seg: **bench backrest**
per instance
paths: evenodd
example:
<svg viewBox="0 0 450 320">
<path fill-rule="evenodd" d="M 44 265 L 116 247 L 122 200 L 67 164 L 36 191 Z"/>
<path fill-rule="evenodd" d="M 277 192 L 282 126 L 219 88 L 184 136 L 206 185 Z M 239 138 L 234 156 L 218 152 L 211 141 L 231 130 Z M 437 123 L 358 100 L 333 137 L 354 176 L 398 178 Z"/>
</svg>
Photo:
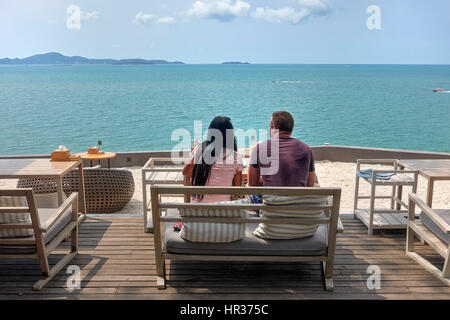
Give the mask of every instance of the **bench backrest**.
<svg viewBox="0 0 450 320">
<path fill-rule="evenodd" d="M 172 222 L 197 222 L 220 223 L 252 223 L 299 224 L 325 224 L 329 225 L 328 232 L 328 237 L 329 245 L 334 247 L 336 237 L 339 214 L 339 209 L 341 192 L 341 188 L 315 188 L 293 187 L 207 187 L 167 186 L 155 185 L 151 187 L 151 199 L 155 245 L 155 250 L 158 251 L 162 249 L 160 246 L 162 239 L 161 223 Z M 322 210 L 326 213 L 325 216 L 319 219 L 303 218 L 267 217 L 188 217 L 185 216 L 181 217 L 166 216 L 162 215 L 162 209 L 196 209 L 200 208 L 207 209 L 248 209 L 252 210 L 259 209 L 263 210 L 269 206 L 265 204 L 253 204 L 249 203 L 243 204 L 191 203 L 162 202 L 160 198 L 168 194 L 207 194 L 236 195 L 240 196 L 252 194 L 267 195 L 294 196 L 328 196 L 330 200 L 327 204 L 313 205 L 309 203 L 304 204 L 288 205 L 292 208 L 296 207 L 299 211 L 306 210 Z M 270 205 L 270 210 L 285 208 L 285 205 L 278 206 L 274 205 Z"/>
<path fill-rule="evenodd" d="M 44 247 L 44 243 L 39 219 L 35 202 L 33 189 L 26 189 L 0 190 L 0 197 L 24 197 L 26 200 L 26 206 L 14 206 L 12 207 L 0 206 L 0 215 L 6 215 L 17 214 L 21 215 L 28 214 L 32 223 L 21 222 L 3 223 L 0 224 L 0 230 L 18 230 L 31 229 L 33 230 L 34 238 L 27 237 L 17 238 L 0 238 L 0 245 L 10 245 L 33 244 Z"/>
</svg>

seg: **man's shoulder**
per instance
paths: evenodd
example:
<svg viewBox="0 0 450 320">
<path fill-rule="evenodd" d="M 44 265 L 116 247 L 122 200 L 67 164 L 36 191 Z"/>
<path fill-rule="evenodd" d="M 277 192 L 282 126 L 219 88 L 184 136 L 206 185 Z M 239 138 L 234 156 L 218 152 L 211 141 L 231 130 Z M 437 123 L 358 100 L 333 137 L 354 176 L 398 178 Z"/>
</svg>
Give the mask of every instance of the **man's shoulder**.
<svg viewBox="0 0 450 320">
<path fill-rule="evenodd" d="M 304 149 L 311 150 L 312 152 L 312 148 L 309 145 L 302 141 L 297 139 L 295 139 L 299 145 L 303 147 Z"/>
<path fill-rule="evenodd" d="M 290 138 L 292 139 L 289 139 L 288 143 L 295 145 L 295 146 L 305 150 L 311 150 L 312 152 L 312 148 L 309 145 L 302 141 L 298 139 L 291 137 Z"/>
<path fill-rule="evenodd" d="M 305 150 L 312 151 L 312 149 L 309 145 L 302 141 L 298 139 L 291 137 L 286 137 L 288 138 L 282 137 L 278 142 L 280 145 L 285 143 L 296 147 Z M 260 148 L 270 147 L 273 142 L 273 138 L 268 140 L 267 140 L 257 143 L 253 149 L 254 150 Z"/>
</svg>

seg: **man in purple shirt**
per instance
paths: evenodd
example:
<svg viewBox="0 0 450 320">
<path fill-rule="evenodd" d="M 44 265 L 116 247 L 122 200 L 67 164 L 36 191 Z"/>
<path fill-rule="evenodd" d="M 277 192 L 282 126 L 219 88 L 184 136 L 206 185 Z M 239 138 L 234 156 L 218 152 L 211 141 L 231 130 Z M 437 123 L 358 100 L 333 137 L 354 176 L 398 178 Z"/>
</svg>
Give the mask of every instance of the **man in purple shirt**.
<svg viewBox="0 0 450 320">
<path fill-rule="evenodd" d="M 299 140 L 292 138 L 291 135 L 294 125 L 294 120 L 291 114 L 285 111 L 278 111 L 273 114 L 270 123 L 270 131 L 271 139 L 263 142 L 259 144 L 253 149 L 248 170 L 248 186 L 255 186 L 313 187 L 318 186 L 316 179 L 313 155 L 312 149 L 306 144 Z"/>
</svg>

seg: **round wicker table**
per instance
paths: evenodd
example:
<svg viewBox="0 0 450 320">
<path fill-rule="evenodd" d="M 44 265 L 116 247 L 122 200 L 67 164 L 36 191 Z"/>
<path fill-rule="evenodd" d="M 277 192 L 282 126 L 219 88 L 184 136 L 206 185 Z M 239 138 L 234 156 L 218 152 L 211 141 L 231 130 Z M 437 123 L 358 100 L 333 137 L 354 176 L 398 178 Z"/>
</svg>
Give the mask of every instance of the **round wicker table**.
<svg viewBox="0 0 450 320">
<path fill-rule="evenodd" d="M 110 159 L 114 158 L 116 155 L 115 153 L 111 152 L 103 152 L 95 154 L 90 154 L 87 152 L 83 152 L 85 153 L 79 153 L 78 156 L 79 156 L 84 160 L 90 160 L 91 168 L 94 160 L 98 160 L 99 165 L 100 163 L 100 161 L 104 159 L 107 159 L 108 161 L 108 168 L 110 168 Z"/>
</svg>

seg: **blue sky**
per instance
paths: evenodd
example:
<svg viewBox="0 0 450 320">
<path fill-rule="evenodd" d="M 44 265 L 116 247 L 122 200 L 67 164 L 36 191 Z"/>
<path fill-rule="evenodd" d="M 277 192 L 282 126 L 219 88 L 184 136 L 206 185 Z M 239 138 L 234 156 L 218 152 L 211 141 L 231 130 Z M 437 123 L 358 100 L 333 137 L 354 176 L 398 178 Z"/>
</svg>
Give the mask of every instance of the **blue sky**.
<svg viewBox="0 0 450 320">
<path fill-rule="evenodd" d="M 57 51 L 67 55 L 80 55 L 92 58 L 134 58 L 180 60 L 189 63 L 217 63 L 225 61 L 248 61 L 252 63 L 361 63 L 450 64 L 450 0 L 286 0 L 269 1 L 265 0 L 138 0 L 119 1 L 97 0 L 0 0 L 0 57 L 22 58 L 37 53 Z M 70 5 L 75 5 L 81 10 L 80 29 L 68 29 L 67 24 L 68 15 L 67 10 Z M 370 16 L 366 11 L 371 4 L 380 8 L 381 28 L 369 30 L 366 23 Z"/>
</svg>

